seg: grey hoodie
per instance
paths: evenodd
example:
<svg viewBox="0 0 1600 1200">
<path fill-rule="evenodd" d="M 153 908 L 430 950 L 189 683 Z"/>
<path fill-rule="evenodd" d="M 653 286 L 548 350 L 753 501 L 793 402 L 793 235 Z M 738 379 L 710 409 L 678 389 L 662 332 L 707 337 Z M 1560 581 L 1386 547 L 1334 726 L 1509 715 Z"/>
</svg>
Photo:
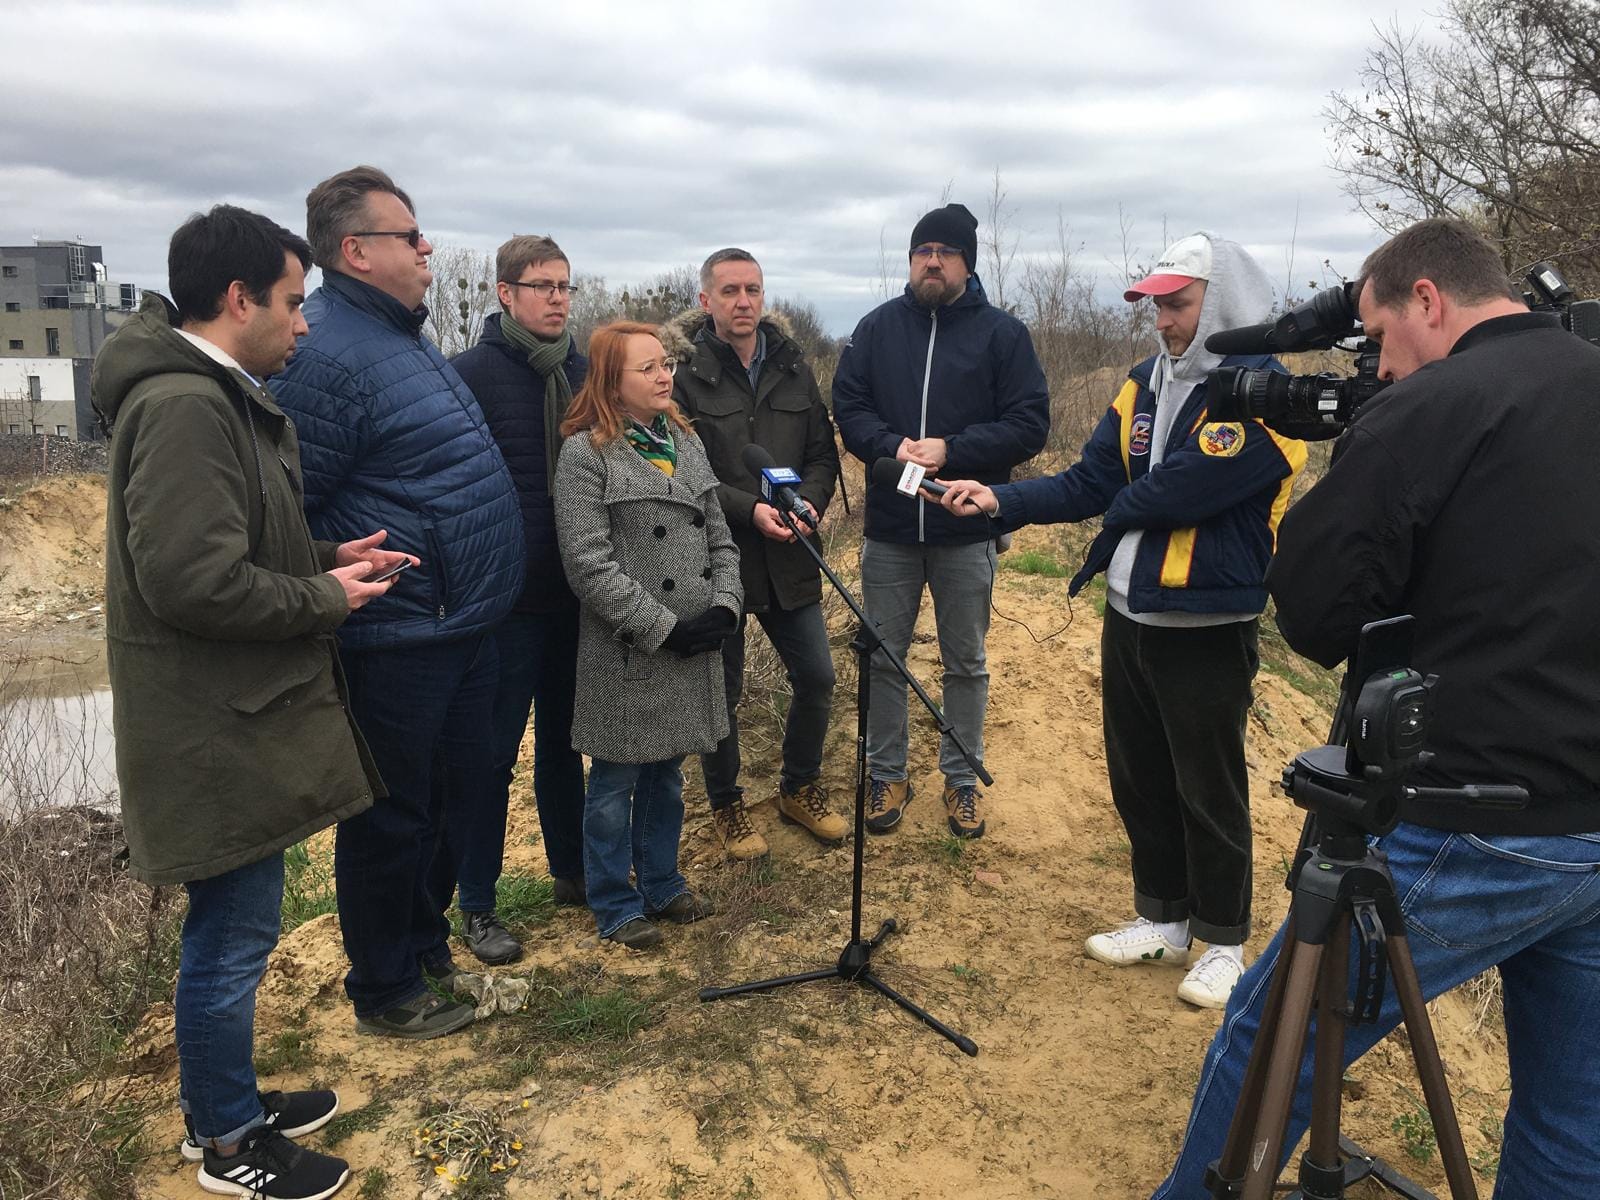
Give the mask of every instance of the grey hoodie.
<svg viewBox="0 0 1600 1200">
<path fill-rule="evenodd" d="M 1272 287 L 1264 271 L 1240 245 L 1206 231 L 1197 231 L 1211 243 L 1212 265 L 1195 337 L 1181 356 L 1174 358 L 1163 350 L 1157 357 L 1150 384 L 1157 397 L 1150 453 L 1150 471 L 1158 471 L 1173 421 L 1196 386 L 1203 384 L 1209 372 L 1219 366 L 1224 357 L 1204 349 L 1205 339 L 1217 331 L 1265 321 L 1273 305 Z M 1249 619 L 1256 614 L 1204 614 L 1172 611 L 1133 613 L 1126 602 L 1130 577 L 1142 531 L 1132 529 L 1121 538 L 1107 572 L 1108 603 L 1128 617 L 1143 624 L 1171 626 L 1211 625 Z"/>
</svg>

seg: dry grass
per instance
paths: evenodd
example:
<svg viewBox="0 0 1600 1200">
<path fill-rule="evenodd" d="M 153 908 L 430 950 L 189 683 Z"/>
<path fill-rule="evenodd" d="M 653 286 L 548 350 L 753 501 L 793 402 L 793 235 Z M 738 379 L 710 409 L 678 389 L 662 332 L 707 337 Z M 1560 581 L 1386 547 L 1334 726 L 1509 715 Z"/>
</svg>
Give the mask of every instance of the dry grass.
<svg viewBox="0 0 1600 1200">
<path fill-rule="evenodd" d="M 49 707 L 29 690 L 27 660 L 11 659 L 0 687 L 5 706 L 0 731 L 0 938 L 7 950 L 0 962 L 0 1131 L 0 1197 L 9 1200 L 55 1197 L 121 1197 L 131 1194 L 130 1168 L 142 1152 L 143 1101 L 128 1082 L 106 1077 L 128 1034 L 152 1002 L 170 997 L 175 973 L 179 900 L 172 889 L 152 890 L 131 880 L 114 860 L 122 835 L 116 819 L 84 802 L 94 797 L 85 754 L 43 760 L 39 730 Z"/>
</svg>

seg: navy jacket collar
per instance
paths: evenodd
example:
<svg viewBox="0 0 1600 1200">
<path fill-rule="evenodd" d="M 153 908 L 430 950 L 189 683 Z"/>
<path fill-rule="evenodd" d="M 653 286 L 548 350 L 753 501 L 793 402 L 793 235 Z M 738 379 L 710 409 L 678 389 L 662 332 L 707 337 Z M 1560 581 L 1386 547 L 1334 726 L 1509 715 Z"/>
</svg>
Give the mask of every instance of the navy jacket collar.
<svg viewBox="0 0 1600 1200">
<path fill-rule="evenodd" d="M 948 305 L 940 305 L 941 310 L 962 309 L 985 306 L 989 303 L 981 282 L 976 274 L 970 274 L 963 295 Z M 908 282 L 900 297 L 903 302 L 918 312 L 927 315 L 930 311 L 918 301 Z"/>
<path fill-rule="evenodd" d="M 323 270 L 323 286 L 353 306 L 413 337 L 420 335 L 429 314 L 425 304 L 413 309 L 407 309 L 401 302 L 382 290 L 344 273 Z"/>
</svg>

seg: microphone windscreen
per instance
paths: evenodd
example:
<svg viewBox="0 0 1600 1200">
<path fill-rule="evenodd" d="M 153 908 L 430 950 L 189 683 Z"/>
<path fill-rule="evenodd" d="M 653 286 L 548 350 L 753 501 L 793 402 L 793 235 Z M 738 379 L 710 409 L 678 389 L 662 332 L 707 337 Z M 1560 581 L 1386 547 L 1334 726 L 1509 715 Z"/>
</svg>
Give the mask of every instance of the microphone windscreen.
<svg viewBox="0 0 1600 1200">
<path fill-rule="evenodd" d="M 1212 353 L 1227 355 L 1256 355 L 1273 353 L 1277 349 L 1273 324 L 1268 323 L 1220 331 L 1209 336 L 1204 343 L 1206 350 Z"/>
<path fill-rule="evenodd" d="M 897 459 L 882 457 L 874 462 L 871 474 L 873 483 L 893 488 L 897 487 L 905 465 Z"/>
<path fill-rule="evenodd" d="M 753 443 L 748 443 L 741 452 L 741 460 L 746 470 L 754 477 L 759 477 L 763 470 L 773 468 L 777 465 L 768 451 L 760 445 Z"/>
</svg>

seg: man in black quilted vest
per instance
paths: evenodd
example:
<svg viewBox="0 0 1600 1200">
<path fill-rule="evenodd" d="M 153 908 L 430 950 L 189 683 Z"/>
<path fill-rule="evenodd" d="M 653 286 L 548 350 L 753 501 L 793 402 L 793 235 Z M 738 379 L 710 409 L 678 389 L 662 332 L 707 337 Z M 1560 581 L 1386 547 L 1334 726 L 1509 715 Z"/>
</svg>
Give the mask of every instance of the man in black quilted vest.
<svg viewBox="0 0 1600 1200">
<path fill-rule="evenodd" d="M 494 786 L 487 794 L 451 804 L 434 872 L 435 889 L 444 904 L 457 885 L 467 944 L 486 964 L 509 962 L 521 955 L 521 946 L 495 915 L 495 884 L 501 870 L 510 783 L 532 709 L 534 724 L 533 787 L 557 904 L 584 904 L 582 825 L 585 787 L 581 757 L 571 746 L 578 636 L 576 600 L 568 587 L 557 548 L 550 487 L 561 440 L 558 429 L 571 398 L 584 381 L 588 365 L 568 329 L 573 288 L 568 258 L 550 237 L 522 235 L 507 240 L 497 252 L 497 289 L 502 311 L 487 318 L 479 343 L 451 360 L 477 400 L 510 471 L 519 498 L 526 549 L 526 582 L 513 610 L 497 629 L 500 674 L 493 715 Z"/>
</svg>

